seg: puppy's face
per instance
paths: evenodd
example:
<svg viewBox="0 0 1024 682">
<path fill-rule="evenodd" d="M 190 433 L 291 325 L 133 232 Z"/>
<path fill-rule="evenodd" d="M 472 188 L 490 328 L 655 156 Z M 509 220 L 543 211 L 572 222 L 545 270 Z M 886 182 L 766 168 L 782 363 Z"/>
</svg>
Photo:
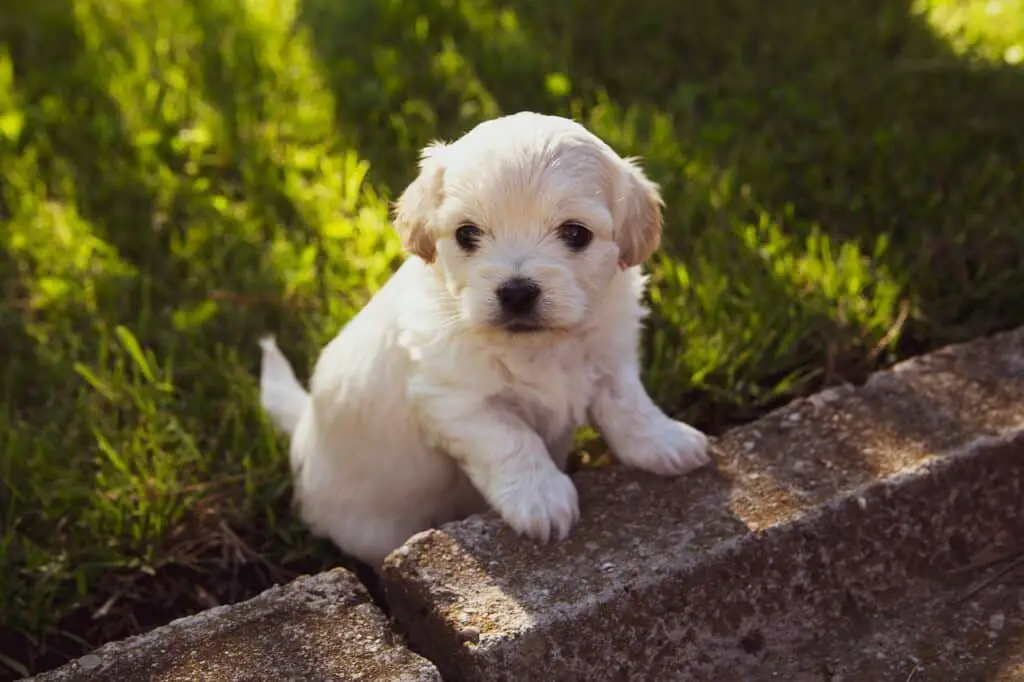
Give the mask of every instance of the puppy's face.
<svg viewBox="0 0 1024 682">
<path fill-rule="evenodd" d="M 634 164 L 620 157 L 598 138 L 567 118 L 522 113 L 482 123 L 452 145 L 435 144 L 424 151 L 420 174 L 397 201 L 395 224 L 408 249 L 428 262 L 435 263 L 458 310 L 452 312 L 474 327 L 498 329 L 515 334 L 571 329 L 582 324 L 620 268 L 641 263 L 657 247 L 661 232 L 661 201 L 657 189 Z"/>
</svg>

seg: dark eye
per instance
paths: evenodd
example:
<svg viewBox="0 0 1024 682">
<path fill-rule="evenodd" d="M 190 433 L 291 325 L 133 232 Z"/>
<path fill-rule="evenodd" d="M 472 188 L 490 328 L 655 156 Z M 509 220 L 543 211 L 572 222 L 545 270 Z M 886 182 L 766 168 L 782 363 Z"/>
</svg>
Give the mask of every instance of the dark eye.
<svg viewBox="0 0 1024 682">
<path fill-rule="evenodd" d="M 483 235 L 482 230 L 476 226 L 471 224 L 464 224 L 457 228 L 455 232 L 455 239 L 458 245 L 464 250 L 468 252 L 476 250 L 479 240 Z"/>
<path fill-rule="evenodd" d="M 593 233 L 581 224 L 574 222 L 566 222 L 559 227 L 558 231 L 559 237 L 568 247 L 574 251 L 581 251 L 587 247 L 593 238 Z"/>
</svg>

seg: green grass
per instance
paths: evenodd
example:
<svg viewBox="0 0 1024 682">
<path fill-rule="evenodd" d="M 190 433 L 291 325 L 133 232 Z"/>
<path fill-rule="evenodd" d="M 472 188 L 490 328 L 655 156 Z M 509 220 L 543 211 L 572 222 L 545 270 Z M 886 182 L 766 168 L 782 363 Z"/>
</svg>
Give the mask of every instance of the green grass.
<svg viewBox="0 0 1024 682">
<path fill-rule="evenodd" d="M 24 673 L 56 663 L 107 637 L 120 636 L 339 559 L 304 533 L 289 515 L 284 443 L 273 434 L 256 406 L 257 337 L 270 330 L 302 368 L 391 272 L 402 255 L 388 224 L 388 203 L 412 177 L 417 148 L 435 137 L 453 137 L 483 118 L 524 108 L 575 115 L 624 154 L 640 155 L 668 200 L 666 248 L 651 265 L 653 317 L 645 348 L 647 383 L 669 410 L 712 430 L 753 415 L 784 398 L 863 373 L 911 352 L 1024 322 L 1024 70 L 1024 2 L 783 0 L 770 6 L 751 0 L 560 1 L 542 0 L 291 0 L 0 0 L 0 585 L 0 671 Z"/>
</svg>

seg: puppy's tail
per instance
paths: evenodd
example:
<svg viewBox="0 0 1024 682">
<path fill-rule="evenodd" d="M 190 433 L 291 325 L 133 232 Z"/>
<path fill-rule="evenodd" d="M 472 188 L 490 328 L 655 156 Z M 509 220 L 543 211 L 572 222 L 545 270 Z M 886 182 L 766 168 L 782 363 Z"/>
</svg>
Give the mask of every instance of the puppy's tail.
<svg viewBox="0 0 1024 682">
<path fill-rule="evenodd" d="M 309 401 L 309 395 L 297 379 L 291 366 L 278 347 L 273 337 L 267 336 L 259 341 L 262 351 L 262 359 L 260 381 L 260 403 L 275 425 L 289 436 L 293 434 Z"/>
</svg>

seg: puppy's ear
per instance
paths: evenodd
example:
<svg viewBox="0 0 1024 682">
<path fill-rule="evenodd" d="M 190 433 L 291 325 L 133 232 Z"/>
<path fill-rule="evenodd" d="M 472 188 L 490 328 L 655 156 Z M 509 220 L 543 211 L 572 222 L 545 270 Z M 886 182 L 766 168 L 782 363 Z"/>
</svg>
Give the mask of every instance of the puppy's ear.
<svg viewBox="0 0 1024 682">
<path fill-rule="evenodd" d="M 421 151 L 418 177 L 403 191 L 394 205 L 394 224 L 404 246 L 409 252 L 418 256 L 427 262 L 432 262 L 436 256 L 435 244 L 429 228 L 432 215 L 441 202 L 442 196 L 444 166 L 442 158 L 446 145 L 441 142 L 433 142 Z"/>
<path fill-rule="evenodd" d="M 662 208 L 663 204 L 658 185 L 646 177 L 636 159 L 623 159 L 617 202 L 616 241 L 620 249 L 621 260 L 627 267 L 643 263 L 660 245 L 663 226 Z"/>
</svg>

